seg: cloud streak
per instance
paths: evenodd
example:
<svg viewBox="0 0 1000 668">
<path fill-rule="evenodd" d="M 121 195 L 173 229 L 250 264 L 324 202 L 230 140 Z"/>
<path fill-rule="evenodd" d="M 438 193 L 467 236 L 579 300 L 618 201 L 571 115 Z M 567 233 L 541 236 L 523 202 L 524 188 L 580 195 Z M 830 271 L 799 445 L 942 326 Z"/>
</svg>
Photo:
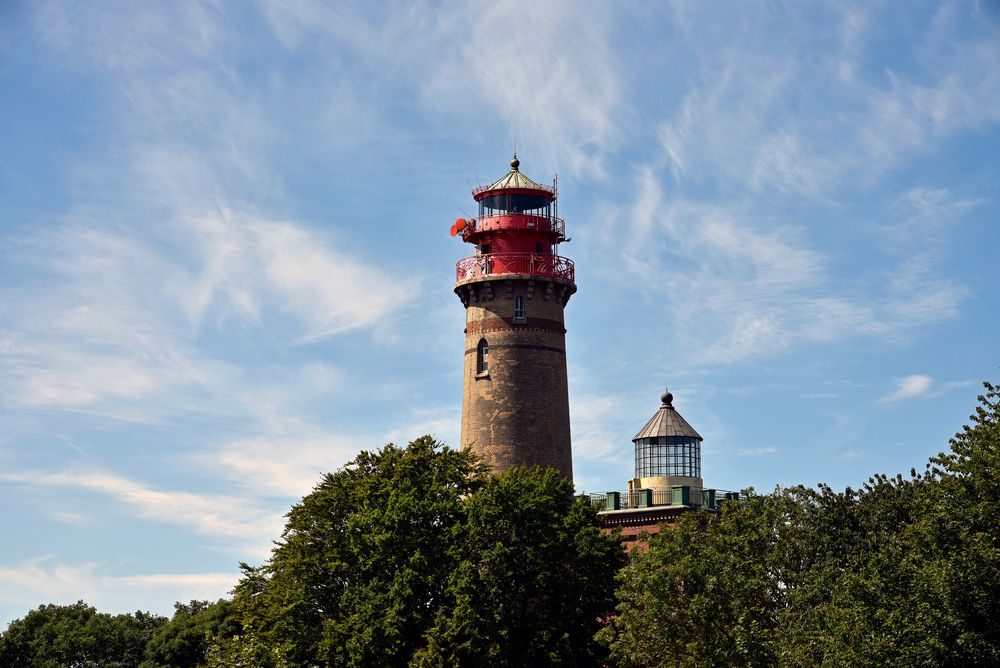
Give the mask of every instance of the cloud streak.
<svg viewBox="0 0 1000 668">
<path fill-rule="evenodd" d="M 922 31 L 908 57 L 920 63 L 933 57 L 934 65 L 914 72 L 903 68 L 872 71 L 871 26 L 882 24 L 889 7 L 839 7 L 830 12 L 827 21 L 841 27 L 823 45 L 823 56 L 805 66 L 797 56 L 810 48 L 800 40 L 816 40 L 815 32 L 799 29 L 800 15 L 780 11 L 745 13 L 708 5 L 687 8 L 699 18 L 691 23 L 699 33 L 685 38 L 700 43 L 690 67 L 695 84 L 682 97 L 676 111 L 662 123 L 659 134 L 665 158 L 676 181 L 716 181 L 755 193 L 826 199 L 858 184 L 874 184 L 909 155 L 925 151 L 930 143 L 959 131 L 977 130 L 1000 119 L 1000 48 L 995 40 L 960 42 L 939 48 L 963 13 L 957 4 L 951 4 L 926 25 L 914 26 Z M 742 27 L 722 33 L 702 32 L 706 21 L 721 20 L 725 11 L 727 24 Z M 712 43 L 724 35 L 725 43 Z"/>
<path fill-rule="evenodd" d="M 932 379 L 925 375 L 915 374 L 899 379 L 895 391 L 880 400 L 884 402 L 896 402 L 919 397 L 927 395 L 931 389 L 932 385 Z"/>
<path fill-rule="evenodd" d="M 108 472 L 80 470 L 53 472 L 20 470 L 0 473 L 0 480 L 38 488 L 72 488 L 105 495 L 130 514 L 149 520 L 185 527 L 205 536 L 223 540 L 237 538 L 256 545 L 280 534 L 282 523 L 280 513 L 264 506 L 252 498 L 163 490 Z"/>
<path fill-rule="evenodd" d="M 100 562 L 65 563 L 50 554 L 0 566 L 0 589 L 4 590 L 3 607 L 5 616 L 21 616 L 41 603 L 71 604 L 82 599 L 100 611 L 114 614 L 134 612 L 138 608 L 169 616 L 172 611 L 172 601 L 213 600 L 225 596 L 237 582 L 237 572 L 219 573 L 145 573 L 122 575 L 116 565 Z M 11 619 L 0 619 L 0 624 L 6 625 Z"/>
</svg>

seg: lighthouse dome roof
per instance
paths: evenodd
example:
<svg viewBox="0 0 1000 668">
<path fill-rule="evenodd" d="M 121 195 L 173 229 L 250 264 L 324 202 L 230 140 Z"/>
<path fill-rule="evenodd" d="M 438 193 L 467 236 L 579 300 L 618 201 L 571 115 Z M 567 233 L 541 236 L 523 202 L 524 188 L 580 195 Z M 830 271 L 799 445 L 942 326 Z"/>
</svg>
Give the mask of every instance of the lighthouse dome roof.
<svg viewBox="0 0 1000 668">
<path fill-rule="evenodd" d="M 481 187 L 473 191 L 474 196 L 478 200 L 490 193 L 497 191 L 526 190 L 544 191 L 550 198 L 555 194 L 555 188 L 537 183 L 519 171 L 520 162 L 515 153 L 510 163 L 511 167 L 510 171 L 505 175 L 490 185 Z"/>
<path fill-rule="evenodd" d="M 636 435 L 632 440 L 636 441 L 640 439 L 669 436 L 678 437 L 690 437 L 700 441 L 704 439 L 698 433 L 676 410 L 672 404 L 673 395 L 665 391 L 661 396 L 662 403 L 659 409 Z"/>
</svg>

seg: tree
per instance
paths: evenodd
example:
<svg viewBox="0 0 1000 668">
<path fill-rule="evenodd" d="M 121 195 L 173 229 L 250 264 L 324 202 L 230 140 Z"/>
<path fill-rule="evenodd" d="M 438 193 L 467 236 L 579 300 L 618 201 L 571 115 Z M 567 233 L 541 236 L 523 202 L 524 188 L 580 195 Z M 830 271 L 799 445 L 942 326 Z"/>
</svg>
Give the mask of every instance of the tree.
<svg viewBox="0 0 1000 668">
<path fill-rule="evenodd" d="M 785 665 L 845 665 L 860 666 L 903 665 L 956 666 L 1000 664 L 1000 642 L 996 631 L 1000 626 L 1000 533 L 996 521 L 1000 506 L 1000 394 L 988 382 L 970 423 L 950 441 L 951 451 L 933 458 L 922 475 L 912 471 L 909 478 L 874 475 L 859 492 L 851 510 L 855 527 L 850 544 L 837 551 L 839 567 L 814 572 L 804 590 L 819 592 L 810 605 L 792 606 L 786 613 Z"/>
<path fill-rule="evenodd" d="M 473 453 L 446 448 L 425 436 L 400 449 L 390 444 L 378 452 L 363 452 L 342 470 L 329 475 L 289 513 L 286 528 L 268 563 L 258 568 L 247 567 L 235 595 L 246 631 L 239 641 L 218 644 L 214 651 L 220 661 L 267 666 L 398 666 L 420 661 L 426 665 L 450 664 L 451 657 L 471 657 L 483 649 L 492 657 L 490 665 L 508 665 L 518 656 L 538 657 L 532 665 L 572 664 L 590 655 L 598 616 L 611 610 L 614 571 L 621 559 L 617 539 L 600 534 L 598 519 L 586 503 L 573 501 L 571 485 L 554 473 L 538 470 L 509 472 L 492 479 Z"/>
<path fill-rule="evenodd" d="M 599 637 L 611 647 L 612 656 L 621 666 L 765 666 L 774 665 L 778 615 L 786 594 L 778 576 L 782 565 L 780 529 L 795 501 L 790 493 L 763 496 L 750 495 L 743 503 L 727 502 L 721 515 L 704 511 L 683 515 L 677 522 L 650 539 L 648 552 L 633 552 L 633 564 L 619 574 L 617 617 Z"/>
<path fill-rule="evenodd" d="M 619 538 L 602 533 L 596 513 L 587 499 L 572 497 L 572 485 L 553 469 L 514 469 L 491 479 L 466 502 L 467 519 L 461 540 L 452 545 L 458 566 L 452 573 L 448 591 L 454 602 L 442 608 L 434 626 L 427 634 L 428 646 L 419 653 L 416 664 L 430 666 L 492 666 L 594 665 L 603 653 L 593 639 L 602 621 L 614 611 L 614 577 L 624 560 Z"/>
<path fill-rule="evenodd" d="M 929 512 L 925 526 L 925 541 L 934 547 L 934 554 L 942 564 L 940 584 L 945 594 L 949 615 L 953 620 L 954 665 L 1000 665 L 1000 560 L 1000 387 L 984 382 L 985 393 L 978 397 L 979 405 L 966 426 L 950 441 L 951 452 L 931 460 L 932 473 L 941 477 L 940 493 L 932 500 L 933 512 Z"/>
<path fill-rule="evenodd" d="M 242 630 L 231 601 L 221 599 L 215 603 L 193 600 L 187 604 L 175 602 L 175 613 L 171 620 L 158 628 L 145 648 L 145 659 L 139 668 L 194 668 L 207 665 L 211 643 L 216 639 L 220 641 L 239 636 Z"/>
<path fill-rule="evenodd" d="M 339 472 L 327 474 L 313 492 L 291 509 L 282 538 L 268 563 L 257 569 L 245 567 L 245 575 L 235 593 L 248 632 L 245 638 L 292 665 L 400 665 L 423 644 L 423 635 L 447 597 L 445 590 L 455 557 L 450 547 L 463 517 L 462 497 L 474 493 L 485 480 L 485 468 L 469 453 L 443 448 L 428 436 L 400 449 L 390 444 L 378 452 L 363 452 Z"/>
<path fill-rule="evenodd" d="M 30 668 L 61 668 L 67 666 L 78 668 L 135 668 L 141 662 L 146 645 L 156 629 L 166 622 L 166 618 L 139 611 L 133 614 L 110 615 L 98 612 L 92 607 L 81 601 L 72 605 L 43 605 L 27 614 L 23 619 L 14 620 L 0 637 L 0 665 Z"/>
</svg>

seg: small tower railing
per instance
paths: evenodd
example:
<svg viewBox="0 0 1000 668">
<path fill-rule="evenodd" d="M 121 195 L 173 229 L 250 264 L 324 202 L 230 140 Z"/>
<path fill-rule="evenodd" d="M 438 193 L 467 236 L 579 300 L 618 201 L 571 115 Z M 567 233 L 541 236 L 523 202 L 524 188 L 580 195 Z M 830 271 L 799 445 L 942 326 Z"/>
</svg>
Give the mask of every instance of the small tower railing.
<svg viewBox="0 0 1000 668">
<path fill-rule="evenodd" d="M 666 506 L 682 506 L 720 510 L 724 501 L 740 501 L 746 499 L 741 493 L 727 490 L 681 486 L 675 486 L 667 489 L 653 489 L 600 493 L 592 493 L 588 495 L 592 506 L 599 511 L 626 510 Z"/>
<path fill-rule="evenodd" d="M 464 239 L 473 234 L 486 231 L 520 229 L 529 230 L 550 231 L 561 237 L 565 238 L 565 221 L 555 216 L 550 216 L 516 213 L 500 214 L 469 219 L 462 233 Z"/>
<path fill-rule="evenodd" d="M 575 268 L 572 260 L 560 256 L 528 253 L 493 253 L 469 257 L 459 260 L 456 266 L 456 282 L 461 283 L 485 277 L 505 275 L 516 275 L 544 277 L 570 283 L 575 283 Z"/>
</svg>

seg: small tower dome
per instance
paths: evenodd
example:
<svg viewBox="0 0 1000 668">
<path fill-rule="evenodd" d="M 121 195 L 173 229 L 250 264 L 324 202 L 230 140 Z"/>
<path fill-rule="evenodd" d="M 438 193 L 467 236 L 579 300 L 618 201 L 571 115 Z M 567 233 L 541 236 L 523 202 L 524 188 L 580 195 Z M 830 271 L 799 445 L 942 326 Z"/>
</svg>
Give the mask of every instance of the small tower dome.
<svg viewBox="0 0 1000 668">
<path fill-rule="evenodd" d="M 673 395 L 667 390 L 661 396 L 661 406 L 633 439 L 635 454 L 635 474 L 629 485 L 631 489 L 668 490 L 675 486 L 688 486 L 699 490 L 703 485 L 701 474 L 701 444 L 703 439 L 698 433 L 673 407 Z"/>
</svg>

